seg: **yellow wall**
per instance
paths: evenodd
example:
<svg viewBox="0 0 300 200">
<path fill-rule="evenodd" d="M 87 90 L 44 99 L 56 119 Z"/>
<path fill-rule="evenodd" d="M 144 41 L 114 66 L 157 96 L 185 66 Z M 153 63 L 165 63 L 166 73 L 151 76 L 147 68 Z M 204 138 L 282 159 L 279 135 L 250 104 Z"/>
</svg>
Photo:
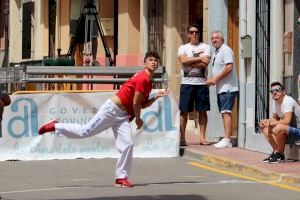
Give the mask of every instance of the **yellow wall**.
<svg viewBox="0 0 300 200">
<path fill-rule="evenodd" d="M 35 10 L 37 10 L 37 12 L 35 12 L 35 18 L 40 18 L 40 23 L 37 23 L 36 26 L 39 31 L 40 32 L 35 33 L 35 42 L 38 46 L 38 50 L 37 50 L 39 53 L 35 55 L 39 58 L 33 58 L 36 59 L 41 59 L 45 56 L 48 56 L 49 50 L 48 52 L 49 46 L 49 16 L 48 9 L 49 11 L 48 5 L 48 1 L 39 1 L 40 4 L 35 4 Z"/>
<path fill-rule="evenodd" d="M 9 16 L 10 26 L 10 31 L 9 35 L 10 39 L 10 51 L 9 62 L 20 62 L 21 58 L 22 36 L 22 30 L 21 15 L 20 11 L 21 9 L 21 1 L 19 0 L 15 0 L 10 2 L 10 8 L 9 13 L 14 13 L 14 15 L 10 14 Z"/>
<path fill-rule="evenodd" d="M 100 7 L 99 14 L 99 18 L 101 21 L 101 18 L 114 18 L 114 7 L 113 1 L 101 0 L 99 0 L 99 9 Z M 111 53 L 113 58 L 114 58 L 113 52 L 114 40 L 114 36 L 105 36 L 105 38 Z M 98 57 L 105 56 L 105 52 L 104 49 L 103 44 L 100 37 L 98 39 L 98 49 L 97 53 Z M 103 26 L 102 28 L 104 28 Z"/>
<path fill-rule="evenodd" d="M 43 56 L 47 56 L 48 52 L 48 10 L 48 4 L 46 1 L 36 0 L 34 4 L 33 24 L 34 24 L 33 28 L 32 37 L 32 45 L 31 47 L 32 51 L 30 60 L 39 60 L 43 58 Z M 10 34 L 9 32 L 10 40 L 10 53 L 10 59 L 9 57 L 10 62 L 18 63 L 19 62 L 27 60 L 22 60 L 22 5 L 21 0 L 10 1 L 10 13 L 15 13 L 10 15 Z"/>
<path fill-rule="evenodd" d="M 69 19 L 70 9 L 70 4 L 69 0 L 58 0 L 59 3 L 60 1 L 60 16 L 57 16 L 60 21 L 60 28 L 58 28 L 58 30 L 60 34 L 60 40 L 59 37 L 59 33 L 56 37 L 57 44 L 56 45 L 56 49 L 59 48 L 61 48 L 61 54 L 67 54 L 69 48 L 70 40 L 69 31 L 70 27 L 69 25 L 70 17 Z M 60 41 L 60 45 L 59 43 Z M 57 52 L 56 53 L 57 55 Z"/>
<path fill-rule="evenodd" d="M 118 30 L 119 28 L 118 42 L 119 46 L 118 47 L 118 54 L 139 54 L 140 52 L 140 42 L 139 44 L 140 38 L 140 1 L 138 0 L 120 0 L 119 3 Z"/>
</svg>

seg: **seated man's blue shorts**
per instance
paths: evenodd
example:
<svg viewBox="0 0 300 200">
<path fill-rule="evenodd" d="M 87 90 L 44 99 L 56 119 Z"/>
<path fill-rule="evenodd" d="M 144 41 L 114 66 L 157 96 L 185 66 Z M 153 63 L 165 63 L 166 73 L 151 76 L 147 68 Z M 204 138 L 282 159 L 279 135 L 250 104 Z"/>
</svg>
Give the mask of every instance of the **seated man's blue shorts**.
<svg viewBox="0 0 300 200">
<path fill-rule="evenodd" d="M 290 127 L 288 129 L 288 140 L 289 144 L 293 144 L 296 142 L 294 141 L 299 141 L 300 139 L 300 128 Z"/>
</svg>

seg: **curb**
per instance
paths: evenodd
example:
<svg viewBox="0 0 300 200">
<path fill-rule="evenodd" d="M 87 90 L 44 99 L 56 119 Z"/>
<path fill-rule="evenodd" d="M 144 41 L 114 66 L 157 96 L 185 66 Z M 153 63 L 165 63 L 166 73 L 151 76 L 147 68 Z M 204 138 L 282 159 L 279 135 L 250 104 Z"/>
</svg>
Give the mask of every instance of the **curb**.
<svg viewBox="0 0 300 200">
<path fill-rule="evenodd" d="M 184 149 L 183 157 L 194 160 L 207 165 L 218 168 L 235 173 L 241 174 L 250 177 L 259 179 L 265 181 L 276 182 L 282 184 L 291 186 L 296 187 L 300 189 L 300 177 L 298 176 L 294 176 L 289 174 L 285 174 L 273 172 L 260 168 L 259 168 L 239 162 L 235 160 L 230 159 L 213 155 L 190 149 Z"/>
</svg>

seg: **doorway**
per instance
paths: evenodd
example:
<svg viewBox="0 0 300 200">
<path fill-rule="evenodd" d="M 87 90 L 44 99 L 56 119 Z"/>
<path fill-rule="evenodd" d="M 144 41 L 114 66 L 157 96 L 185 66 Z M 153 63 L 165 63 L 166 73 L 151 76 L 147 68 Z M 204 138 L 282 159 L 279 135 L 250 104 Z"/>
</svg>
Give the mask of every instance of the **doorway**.
<svg viewBox="0 0 300 200">
<path fill-rule="evenodd" d="M 56 0 L 49 0 L 49 47 L 48 54 L 49 58 L 54 58 L 55 56 L 55 36 L 56 18 Z"/>
<path fill-rule="evenodd" d="M 200 42 L 203 42 L 203 0 L 190 0 L 189 3 L 189 24 L 197 24 L 199 28 L 199 32 L 200 36 L 199 35 Z"/>
<path fill-rule="evenodd" d="M 238 75 L 239 73 L 239 1 L 233 0 L 228 0 L 228 11 L 227 38 L 227 45 L 232 48 L 233 51 L 235 56 L 235 67 Z M 237 136 L 238 128 L 238 107 L 237 105 L 238 99 L 236 99 L 235 104 L 233 111 L 233 136 Z"/>
</svg>

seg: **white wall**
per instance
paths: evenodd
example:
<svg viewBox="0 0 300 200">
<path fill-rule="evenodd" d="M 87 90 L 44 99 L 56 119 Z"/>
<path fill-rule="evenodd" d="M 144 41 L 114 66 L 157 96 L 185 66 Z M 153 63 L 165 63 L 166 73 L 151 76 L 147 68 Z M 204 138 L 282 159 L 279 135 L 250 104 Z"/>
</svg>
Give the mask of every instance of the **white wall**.
<svg viewBox="0 0 300 200">
<path fill-rule="evenodd" d="M 226 4 L 227 4 L 227 0 L 211 0 L 209 1 L 208 12 L 208 38 L 210 38 L 210 33 L 213 31 L 218 30 L 222 31 L 224 35 L 225 42 L 226 44 L 227 36 L 227 26 L 228 10 Z M 208 120 L 207 135 L 210 141 L 216 141 L 218 140 L 220 136 L 224 137 L 224 131 L 223 124 L 220 113 L 219 112 L 217 104 L 217 97 L 216 93 L 215 88 L 216 87 L 212 86 L 210 88 L 210 103 L 211 109 L 208 113 Z M 211 62 L 208 67 L 209 75 L 211 74 Z M 211 45 L 210 39 L 207 44 Z M 214 49 L 212 46 L 212 51 L 214 51 Z"/>
<path fill-rule="evenodd" d="M 32 20 L 33 24 L 32 31 L 32 45 L 31 47 L 32 51 L 30 60 L 39 60 L 46 56 L 48 48 L 47 49 L 48 42 L 48 38 L 45 30 L 47 30 L 47 26 L 45 26 L 43 18 L 48 14 L 44 12 L 46 1 L 35 0 L 34 7 L 34 15 Z M 10 2 L 10 31 L 10 55 L 9 62 L 17 63 L 26 60 L 22 60 L 22 0 L 14 0 Z"/>
</svg>

